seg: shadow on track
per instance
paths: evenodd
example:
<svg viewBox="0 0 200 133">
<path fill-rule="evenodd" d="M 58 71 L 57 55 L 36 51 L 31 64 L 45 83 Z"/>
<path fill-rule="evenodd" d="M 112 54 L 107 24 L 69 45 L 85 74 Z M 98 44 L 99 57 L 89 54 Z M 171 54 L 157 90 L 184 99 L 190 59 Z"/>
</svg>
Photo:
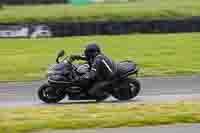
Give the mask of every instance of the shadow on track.
<svg viewBox="0 0 200 133">
<path fill-rule="evenodd" d="M 130 100 L 126 100 L 122 101 L 114 100 L 110 100 L 99 102 L 93 101 L 95 100 L 86 101 L 82 100 L 84 101 L 66 101 L 58 103 L 52 104 L 41 103 L 44 105 L 73 105 L 80 104 L 78 105 L 83 104 L 98 104 L 105 103 L 103 104 L 107 103 L 105 104 L 115 103 L 113 104 L 118 103 L 127 103 L 134 102 L 138 102 L 141 100 L 137 99 L 134 99 Z"/>
</svg>

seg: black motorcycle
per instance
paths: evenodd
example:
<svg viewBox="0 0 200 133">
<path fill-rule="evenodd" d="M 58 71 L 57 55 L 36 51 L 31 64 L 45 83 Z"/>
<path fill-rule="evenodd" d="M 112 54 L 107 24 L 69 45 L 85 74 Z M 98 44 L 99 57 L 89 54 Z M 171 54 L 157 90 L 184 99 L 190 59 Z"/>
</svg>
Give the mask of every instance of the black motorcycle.
<svg viewBox="0 0 200 133">
<path fill-rule="evenodd" d="M 98 97 L 93 96 L 89 95 L 88 91 L 93 85 L 95 81 L 92 81 L 88 83 L 81 83 L 77 82 L 77 79 L 84 74 L 89 71 L 89 65 L 87 64 L 83 64 L 81 65 L 72 63 L 69 59 L 69 57 L 65 57 L 61 62 L 59 59 L 65 55 L 64 49 L 58 53 L 56 60 L 57 64 L 51 65 L 47 73 L 48 80 L 38 89 L 38 93 L 39 99 L 46 103 L 57 103 L 63 99 L 64 99 L 67 95 L 69 100 L 93 100 L 100 101 L 104 100 L 110 96 L 112 96 L 117 99 L 120 100 L 128 100 L 133 98 L 137 96 L 141 88 L 140 83 L 136 78 L 139 70 L 137 66 L 134 62 L 130 61 L 125 61 L 118 63 L 117 64 L 117 72 L 115 76 L 115 78 L 110 81 L 106 82 L 100 93 L 102 94 Z"/>
</svg>

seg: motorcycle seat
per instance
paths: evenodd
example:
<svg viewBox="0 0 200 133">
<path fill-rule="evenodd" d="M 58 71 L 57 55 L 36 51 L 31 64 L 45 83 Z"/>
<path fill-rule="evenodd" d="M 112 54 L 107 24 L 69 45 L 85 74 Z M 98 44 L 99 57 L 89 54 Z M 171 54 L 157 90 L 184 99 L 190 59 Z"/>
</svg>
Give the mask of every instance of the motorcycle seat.
<svg viewBox="0 0 200 133">
<path fill-rule="evenodd" d="M 125 75 L 131 73 L 136 73 L 137 71 L 137 67 L 135 63 L 131 61 L 123 61 L 125 62 L 121 62 L 117 64 L 117 75 L 120 76 Z"/>
</svg>

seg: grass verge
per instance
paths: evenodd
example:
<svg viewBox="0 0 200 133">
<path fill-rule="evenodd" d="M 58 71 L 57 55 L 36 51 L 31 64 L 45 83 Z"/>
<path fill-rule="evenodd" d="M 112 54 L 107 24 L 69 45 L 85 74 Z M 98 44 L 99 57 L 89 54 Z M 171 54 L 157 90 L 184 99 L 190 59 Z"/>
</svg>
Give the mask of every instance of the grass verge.
<svg viewBox="0 0 200 133">
<path fill-rule="evenodd" d="M 183 17 L 200 16 L 200 1 L 196 0 L 175 0 L 177 1 L 171 0 L 137 0 L 128 3 L 114 4 L 96 4 L 81 6 L 75 6 L 62 4 L 54 5 L 37 5 L 15 6 L 6 6 L 6 4 L 2 10 L 1 8 L 0 15 L 0 22 L 4 23 L 13 22 L 19 22 L 23 23 L 28 22 L 36 22 L 59 21 L 63 21 L 67 22 L 72 21 L 128 21 L 138 19 L 144 20 L 159 19 L 176 18 Z"/>
<path fill-rule="evenodd" d="M 129 103 L 119 104 L 115 103 L 85 104 L 68 105 L 56 106 L 31 107 L 12 109 L 0 109 L 0 133 L 21 133 L 33 131 L 37 131 L 47 129 L 70 129 L 93 128 L 101 128 L 124 127 L 138 126 L 153 125 L 167 124 L 186 123 L 200 123 L 200 104 L 197 100 L 196 102 L 182 102 L 162 104 L 149 104 Z"/>
<path fill-rule="evenodd" d="M 185 75 L 200 74 L 200 44 L 199 46 L 200 38 L 200 33 L 191 33 L 189 34 L 176 34 L 160 35 L 156 34 L 146 35 L 134 35 L 112 36 L 101 36 L 79 37 L 62 38 L 46 39 L 0 39 L 0 81 L 10 81 L 31 80 L 35 80 L 44 79 L 44 75 L 47 68 L 49 64 L 55 63 L 55 57 L 57 52 L 61 49 L 65 49 L 67 54 L 78 53 L 83 52 L 84 47 L 87 43 L 92 42 L 98 42 L 102 48 L 105 53 L 116 61 L 127 60 L 134 60 L 138 63 L 141 68 L 140 75 L 143 76 L 164 76 Z"/>
</svg>

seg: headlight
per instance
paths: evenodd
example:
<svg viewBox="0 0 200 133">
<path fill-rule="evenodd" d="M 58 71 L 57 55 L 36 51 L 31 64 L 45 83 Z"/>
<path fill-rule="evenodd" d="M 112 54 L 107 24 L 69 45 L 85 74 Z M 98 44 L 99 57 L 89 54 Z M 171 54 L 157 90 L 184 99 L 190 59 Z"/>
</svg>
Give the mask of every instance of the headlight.
<svg viewBox="0 0 200 133">
<path fill-rule="evenodd" d="M 48 70 L 46 73 L 46 77 L 48 77 L 52 75 L 54 75 L 55 72 L 51 70 Z"/>
<path fill-rule="evenodd" d="M 55 74 L 55 71 L 49 70 L 47 72 L 48 75 Z"/>
</svg>

